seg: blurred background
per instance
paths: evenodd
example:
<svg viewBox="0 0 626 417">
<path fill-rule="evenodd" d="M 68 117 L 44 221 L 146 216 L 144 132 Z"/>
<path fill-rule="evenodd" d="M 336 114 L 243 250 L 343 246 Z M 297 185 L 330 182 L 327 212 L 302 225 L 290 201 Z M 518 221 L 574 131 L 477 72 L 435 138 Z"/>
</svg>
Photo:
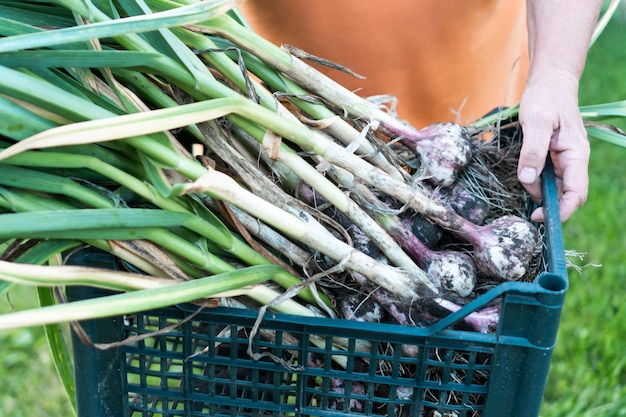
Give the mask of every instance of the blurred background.
<svg viewBox="0 0 626 417">
<path fill-rule="evenodd" d="M 590 189 L 587 203 L 563 225 L 565 248 L 585 254 L 584 258 L 574 262 L 581 267 L 580 271 L 569 269 L 570 288 L 567 295 L 542 410 L 541 417 L 611 417 L 626 416 L 626 284 L 626 224 L 624 217 L 626 206 L 626 165 L 623 161 L 626 156 L 626 149 L 610 144 L 591 140 Z M 590 51 L 580 86 L 580 105 L 626 100 L 626 9 L 623 3 L 620 10 Z M 626 120 L 616 120 L 610 123 L 626 131 Z"/>
<path fill-rule="evenodd" d="M 626 197 L 626 148 L 591 140 L 590 191 L 587 203 L 563 226 L 565 247 L 569 251 L 581 254 L 581 259 L 574 256 L 570 258 L 575 267 L 570 268 L 570 284 L 540 417 L 617 417 L 626 416 L 626 260 Z M 0 416 L 22 417 L 31 416 L 71 416 L 73 412 L 57 376 L 49 352 L 42 328 L 0 331 L 0 382 L 3 392 L 0 396 Z M 626 100 L 626 8 L 623 4 L 620 10 L 590 52 L 580 87 L 580 105 Z M 36 306 L 36 293 L 32 288 L 18 287 L 11 290 L 8 296 L 0 299 L 0 313 Z M 608 122 L 626 130 L 626 120 L 615 120 Z"/>
</svg>

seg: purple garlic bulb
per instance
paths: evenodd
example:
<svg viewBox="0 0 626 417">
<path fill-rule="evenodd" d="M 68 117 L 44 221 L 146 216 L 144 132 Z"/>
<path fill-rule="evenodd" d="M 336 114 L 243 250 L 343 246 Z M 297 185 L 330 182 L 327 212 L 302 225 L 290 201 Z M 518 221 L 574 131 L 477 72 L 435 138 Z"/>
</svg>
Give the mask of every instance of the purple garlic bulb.
<svg viewBox="0 0 626 417">
<path fill-rule="evenodd" d="M 465 127 L 455 123 L 436 123 L 420 130 L 417 137 L 406 136 L 401 140 L 403 144 L 411 149 L 419 155 L 422 166 L 433 184 L 444 187 L 452 185 L 471 160 L 472 153 L 469 133 Z"/>
<path fill-rule="evenodd" d="M 518 280 L 525 276 L 538 244 L 538 233 L 536 228 L 529 222 L 519 217 L 511 215 L 505 215 L 483 226 L 477 226 L 467 221 L 462 222 L 461 231 L 455 233 L 473 244 L 474 250 L 474 258 L 477 268 L 486 275 L 505 280 Z"/>
</svg>

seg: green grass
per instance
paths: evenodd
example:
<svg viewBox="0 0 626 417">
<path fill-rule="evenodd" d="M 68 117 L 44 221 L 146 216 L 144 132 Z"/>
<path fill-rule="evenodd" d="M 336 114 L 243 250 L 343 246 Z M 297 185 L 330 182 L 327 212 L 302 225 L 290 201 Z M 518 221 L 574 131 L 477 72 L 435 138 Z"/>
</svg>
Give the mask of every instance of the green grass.
<svg viewBox="0 0 626 417">
<path fill-rule="evenodd" d="M 581 417 L 609 417 L 626 416 L 626 363 L 624 335 L 626 335 L 626 306 L 623 301 L 625 293 L 623 280 L 626 275 L 626 226 L 622 219 L 626 204 L 623 194 L 626 184 L 626 170 L 622 161 L 626 156 L 626 149 L 618 149 L 608 144 L 593 142 L 590 171 L 592 182 L 588 201 L 563 228 L 566 248 L 586 253 L 584 260 L 577 263 L 587 266 L 579 273 L 574 271 L 570 272 L 570 289 L 567 296 L 542 411 L 542 417 L 572 416 Z"/>
<path fill-rule="evenodd" d="M 0 331 L 0 384 L 2 391 L 0 398 L 0 416 L 29 417 L 37 416 L 64 417 L 73 415 L 73 411 L 55 370 L 47 344 L 43 328 L 38 327 L 24 329 L 4 331 Z M 20 310 L 38 305 L 36 290 L 31 287 L 14 287 L 9 294 L 9 298 L 4 297 L 0 301 L 0 315 L 14 308 Z"/>
<path fill-rule="evenodd" d="M 623 219 L 626 211 L 626 200 L 623 193 L 626 189 L 626 149 L 593 141 L 590 169 L 591 184 L 588 202 L 564 226 L 565 248 L 587 253 L 580 265 L 603 265 L 585 267 L 580 274 L 572 270 L 570 274 L 570 284 L 541 414 L 542 417 L 611 417 L 626 416 L 626 346 L 624 339 L 626 333 L 625 281 L 626 277 L 626 223 Z M 0 415 L 16 417 L 29 416 L 71 416 L 72 411 L 55 373 L 42 329 L 34 328 L 0 333 L 0 385 L 3 391 L 0 397 Z M 622 18 L 613 21 L 591 51 L 584 76 L 581 81 L 581 105 L 626 99 L 626 19 Z M 35 291 L 29 288 L 19 288 L 10 292 L 11 302 L 19 309 L 36 306 Z M 5 297 L 0 302 L 0 314 L 11 307 Z M 626 130 L 626 121 L 615 123 Z"/>
<path fill-rule="evenodd" d="M 624 302 L 626 270 L 626 223 L 624 217 L 626 202 L 624 195 L 626 188 L 626 150 L 609 144 L 591 141 L 592 152 L 590 164 L 590 191 L 587 203 L 564 225 L 564 240 L 567 249 L 586 253 L 585 259 L 577 264 L 589 265 L 580 272 L 570 271 L 570 289 L 567 296 L 542 410 L 541 417 L 609 417 L 626 416 L 626 306 Z M 626 36 L 626 20 L 622 15 L 615 18 L 591 50 L 580 87 L 580 100 L 582 105 L 626 99 Z M 626 121 L 620 120 L 612 123 L 626 130 Z"/>
</svg>

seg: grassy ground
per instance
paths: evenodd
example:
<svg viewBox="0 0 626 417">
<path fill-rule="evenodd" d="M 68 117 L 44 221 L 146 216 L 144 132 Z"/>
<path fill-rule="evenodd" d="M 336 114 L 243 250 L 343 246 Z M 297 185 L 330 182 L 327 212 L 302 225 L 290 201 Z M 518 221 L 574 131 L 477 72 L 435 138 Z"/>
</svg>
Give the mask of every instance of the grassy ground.
<svg viewBox="0 0 626 417">
<path fill-rule="evenodd" d="M 542 417 L 611 417 L 626 416 L 626 321 L 625 287 L 626 269 L 626 224 L 623 220 L 626 207 L 624 196 L 626 189 L 626 150 L 605 143 L 591 141 L 592 155 L 590 165 L 590 191 L 587 203 L 564 225 L 565 248 L 588 253 L 579 265 L 590 265 L 580 272 L 570 271 L 570 289 L 567 296 L 542 411 Z M 587 66 L 581 82 L 580 99 L 582 105 L 626 99 L 626 39 L 624 35 L 626 20 L 622 15 L 613 21 L 590 51 Z M 626 121 L 615 121 L 622 129 L 626 129 Z"/>
<path fill-rule="evenodd" d="M 0 398 L 0 416 L 23 417 L 41 416 L 60 417 L 72 416 L 73 412 L 55 370 L 48 348 L 43 329 L 38 327 L 18 330 L 0 331 L 0 384 L 2 391 Z M 33 288 L 21 287 L 14 287 L 9 294 L 9 301 L 5 298 L 0 300 L 0 313 L 4 313 L 13 308 L 20 310 L 37 305 L 37 294 Z"/>
<path fill-rule="evenodd" d="M 623 193 L 626 189 L 626 149 L 593 141 L 590 171 L 591 181 L 589 200 L 564 226 L 565 248 L 587 253 L 579 265 L 603 265 L 586 267 L 580 272 L 570 272 L 570 285 L 541 415 L 545 417 L 611 417 L 626 416 L 626 345 L 626 311 L 624 281 L 626 277 L 626 224 L 623 220 L 626 204 Z M 54 371 L 41 329 L 27 329 L 0 333 L 0 385 L 3 391 L 0 397 L 0 415 L 16 417 L 29 416 L 70 416 L 72 412 Z M 581 82 L 581 105 L 626 99 L 626 39 L 623 35 L 626 25 L 625 18 L 613 22 L 590 52 L 586 71 Z M 26 287 L 10 293 L 12 303 L 19 309 L 35 305 L 35 292 Z M 0 303 L 0 314 L 11 308 L 5 298 Z M 620 122 L 621 128 L 626 128 L 626 123 Z"/>
</svg>

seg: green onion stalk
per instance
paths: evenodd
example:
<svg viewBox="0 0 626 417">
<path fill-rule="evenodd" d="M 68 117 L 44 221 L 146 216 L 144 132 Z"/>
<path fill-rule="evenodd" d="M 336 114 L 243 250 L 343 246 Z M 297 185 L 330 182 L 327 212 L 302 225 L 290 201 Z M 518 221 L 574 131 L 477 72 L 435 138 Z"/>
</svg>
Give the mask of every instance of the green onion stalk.
<svg viewBox="0 0 626 417">
<path fill-rule="evenodd" d="M 158 204 L 165 205 L 170 209 L 180 210 L 180 207 L 173 208 L 170 200 L 160 198 L 159 194 L 154 192 L 150 190 L 146 190 L 139 181 L 135 180 L 134 183 L 135 186 L 134 191 L 144 195 L 143 196 L 152 199 L 150 200 L 156 199 L 161 201 L 157 201 Z M 240 244 L 234 246 L 230 249 L 241 256 L 246 257 L 246 256 L 256 258 L 251 263 L 255 264 L 260 262 L 263 263 L 268 261 L 261 261 L 259 255 L 248 250 L 247 251 L 239 248 L 237 248 L 243 246 Z M 91 106 L 91 117 L 101 117 L 104 113 L 101 108 Z M 46 103 L 35 103 L 38 105 L 44 105 L 48 109 L 53 107 L 53 101 L 49 101 Z M 233 242 L 226 242 L 228 243 L 221 245 L 231 247 Z M 128 186 L 128 181 L 133 179 L 127 176 L 126 181 L 126 186 Z M 71 102 L 74 97 L 66 97 Z M 144 189 L 140 191 L 137 190 L 137 186 Z M 75 105 L 74 108 L 79 108 L 81 105 Z M 92 160 L 92 163 L 96 164 L 98 163 Z M 246 252 L 251 255 L 245 255 L 244 252 Z M 119 176 L 120 172 L 115 173 Z M 151 196 L 146 195 L 149 192 Z M 76 163 L 80 163 L 77 160 Z M 305 290 L 306 293 L 309 290 Z"/>
<path fill-rule="evenodd" d="M 149 286 L 138 282 L 147 279 L 134 277 L 125 286 L 113 284 L 130 277 L 116 272 L 116 278 L 102 276 L 103 273 L 80 268 L 76 274 L 67 267 L 61 267 L 59 279 L 55 282 L 53 277 L 45 283 L 38 281 L 36 285 L 57 285 L 57 283 L 74 284 L 87 283 L 94 286 L 126 288 L 145 288 L 135 291 L 87 300 L 49 306 L 34 310 L 21 311 L 0 316 L 0 329 L 4 329 L 106 317 L 114 315 L 122 315 L 217 296 L 225 292 L 235 289 L 239 292 L 254 293 L 254 287 L 245 288 L 266 281 L 277 274 L 284 274 L 284 269 L 274 265 L 265 265 L 239 269 L 239 270 L 183 282 L 174 282 L 170 284 L 161 284 L 153 280 Z M 32 270 L 33 266 L 29 266 L 15 274 L 27 273 L 28 277 L 22 280 L 32 284 L 38 273 Z M 312 315 L 308 309 L 302 309 L 300 304 L 294 302 L 291 306 L 299 311 L 308 311 L 300 314 Z M 3 270 L 2 276 L 12 277 L 12 270 Z M 53 274 L 56 267 L 46 267 L 46 271 Z"/>
<path fill-rule="evenodd" d="M 247 69 L 277 91 L 283 91 L 292 102 L 309 115 L 332 136 L 347 146 L 352 146 L 357 154 L 362 155 L 372 163 L 396 178 L 404 178 L 405 174 L 395 166 L 368 140 L 361 140 L 364 132 L 358 130 L 327 107 L 323 105 L 300 98 L 306 96 L 308 92 L 273 68 L 245 51 L 240 50 L 230 43 L 226 43 L 223 39 L 204 36 L 191 30 L 177 28 L 172 31 L 177 34 L 184 43 L 195 50 L 201 51 L 202 57 L 219 69 L 225 74 L 229 74 L 229 79 L 237 84 L 241 90 L 246 91 L 248 86 L 247 80 L 243 77 L 239 66 L 234 66 L 232 60 L 225 60 L 222 55 L 214 52 L 222 50 L 233 59 L 238 59 L 245 56 L 244 63 Z M 264 99 L 266 94 L 265 89 L 260 89 L 259 94 Z"/>
<path fill-rule="evenodd" d="M 169 208 L 176 211 L 167 210 L 168 204 L 161 210 L 118 208 L 107 198 L 66 178 L 7 165 L 0 165 L 0 184 L 37 191 L 73 197 L 78 201 L 97 210 L 84 209 L 72 210 L 73 206 L 64 204 L 55 199 L 45 199 L 37 195 L 21 196 L 6 189 L 1 194 L 5 199 L 0 201 L 7 208 L 26 213 L 1 216 L 0 221 L 4 223 L 2 236 L 8 238 L 79 238 L 93 240 L 99 239 L 145 239 L 156 243 L 205 271 L 213 273 L 227 272 L 236 269 L 233 265 L 176 234 L 163 228 L 170 227 L 183 227 L 221 245 L 222 249 L 253 265 L 269 264 L 268 260 L 220 228 L 184 209 L 170 200 Z M 290 279 L 275 281 L 287 288 L 301 282 L 293 275 Z M 314 299 L 308 292 L 303 296 L 314 303 Z M 26 159 L 29 154 L 19 154 L 16 159 Z M 42 162 L 46 158 L 38 158 L 38 165 L 49 166 Z M 100 243 L 99 247 L 108 248 L 106 244 Z M 62 164 L 63 157 L 55 160 Z M 37 206 L 37 201 L 44 201 Z M 153 192 L 149 195 L 159 196 Z"/>
<path fill-rule="evenodd" d="M 4 163 L 43 168 L 88 168 L 106 177 L 127 188 L 163 210 L 189 214 L 188 218 L 191 222 L 189 228 L 202 235 L 213 242 L 219 245 L 221 249 L 252 265 L 268 263 L 266 259 L 228 231 L 224 226 L 216 225 L 197 216 L 191 214 L 192 208 L 187 206 L 182 200 L 175 198 L 165 198 L 146 182 L 140 180 L 113 166 L 107 164 L 97 158 L 86 155 L 67 154 L 56 152 L 24 152 L 7 159 Z M 0 173 L 6 173 L 0 180 L 0 184 L 6 185 L 19 186 L 37 191 L 62 193 L 70 196 L 74 195 L 92 207 L 110 208 L 114 205 L 109 199 L 97 193 L 66 178 L 24 169 L 9 165 L 1 165 Z M 85 201 L 86 196 L 90 196 L 96 202 Z M 71 191 L 63 191 L 69 187 Z M 206 216 L 210 215 L 205 211 Z"/>
<path fill-rule="evenodd" d="M 242 98 L 233 97 L 190 104 L 172 108 L 115 117 L 114 126 L 109 119 L 100 119 L 89 122 L 72 124 L 49 130 L 18 143 L 0 153 L 0 158 L 11 156 L 29 148 L 37 148 L 55 146 L 61 142 L 74 144 L 87 143 L 126 138 L 130 128 L 135 134 L 142 133 L 146 134 L 163 129 L 165 123 L 177 124 L 176 126 L 168 125 L 164 128 L 173 128 L 197 123 L 231 113 L 238 113 L 263 123 L 286 138 L 302 139 L 299 144 L 313 146 L 313 152 L 324 157 L 329 155 L 317 143 L 328 146 L 334 145 L 330 141 L 299 125 Z M 315 235 L 313 227 L 307 228 L 292 216 L 283 216 L 274 206 L 268 207 L 249 192 L 246 198 L 238 199 L 237 203 L 230 198 L 235 190 L 240 189 L 233 184 L 233 189 L 223 189 L 219 197 L 232 203 L 245 210 L 256 209 L 255 215 L 289 235 L 304 241 L 337 261 L 346 262 L 394 293 L 406 297 L 417 297 L 417 292 L 410 290 L 416 285 L 407 275 L 383 265 L 372 269 L 372 260 L 357 253 L 347 256 L 353 251 L 346 248 L 340 250 L 330 249 L 327 244 L 329 236 L 306 237 L 304 229 Z M 197 179 L 205 175 L 206 169 L 196 162 L 185 157 L 167 147 L 154 142 L 145 136 L 126 139 L 131 144 L 164 166 L 173 167 L 187 178 Z M 337 198 L 331 197 L 335 201 L 342 199 L 348 205 L 348 198 L 341 192 L 335 194 Z M 363 162 L 370 170 L 375 168 L 344 150 L 344 154 L 353 156 L 356 161 Z M 310 171 L 320 181 L 327 183 L 325 179 L 314 171 Z M 211 196 L 216 197 L 215 189 L 220 183 L 214 181 Z M 297 167 L 304 168 L 310 165 L 299 163 Z M 432 287 L 429 281 L 424 281 L 428 287 Z M 225 176 L 220 181 L 227 181 L 229 177 Z M 292 218 L 291 223 L 284 220 Z M 328 198 L 328 193 L 321 192 Z"/>
<path fill-rule="evenodd" d="M 59 0 L 47 6 L 57 14 L 48 31 L 32 25 L 26 13 L 6 13 L 0 20 L 0 126 L 0 135 L 9 140 L 0 146 L 0 221 L 4 224 L 2 239 L 84 242 L 116 254 L 156 277 L 184 279 L 235 274 L 239 268 L 271 265 L 280 256 L 268 257 L 226 226 L 218 211 L 225 206 L 277 254 L 290 247 L 286 258 L 304 269 L 307 255 L 322 253 L 338 266 L 361 274 L 406 301 L 439 294 L 434 285 L 389 233 L 389 217 L 371 213 L 350 192 L 375 200 L 373 193 L 390 197 L 447 229 L 470 235 L 479 229 L 459 219 L 450 208 L 414 183 L 370 132 L 376 130 L 391 137 L 419 137 L 422 133 L 320 74 L 291 53 L 264 40 L 226 13 L 237 1 L 123 1 L 116 3 Z M 390 263 L 380 262 L 332 233 L 316 219 L 315 210 L 300 205 L 291 194 L 300 181 L 305 183 L 362 230 L 374 241 Z M 167 268 L 155 260 L 144 258 L 130 242 L 144 240 L 164 252 L 178 267 Z M 625 114 L 615 106 L 580 109 L 589 121 Z M 287 289 L 303 281 L 296 274 L 286 272 L 267 278 Z M 309 101 L 311 92 L 365 122 L 348 121 L 319 101 Z M 180 143 L 186 139 L 206 145 L 206 153 L 197 159 Z M 330 304 L 328 298 L 308 288 L 300 292 L 305 302 Z M 277 100 L 274 91 L 284 94 L 302 113 L 293 114 Z M 615 138 L 620 134 L 595 124 L 587 129 Z M 278 178 L 281 185 L 271 185 L 256 178 L 270 172 Z M 491 127 L 495 119 L 477 121 L 475 128 Z M 515 106 L 493 117 L 515 117 Z"/>
</svg>

